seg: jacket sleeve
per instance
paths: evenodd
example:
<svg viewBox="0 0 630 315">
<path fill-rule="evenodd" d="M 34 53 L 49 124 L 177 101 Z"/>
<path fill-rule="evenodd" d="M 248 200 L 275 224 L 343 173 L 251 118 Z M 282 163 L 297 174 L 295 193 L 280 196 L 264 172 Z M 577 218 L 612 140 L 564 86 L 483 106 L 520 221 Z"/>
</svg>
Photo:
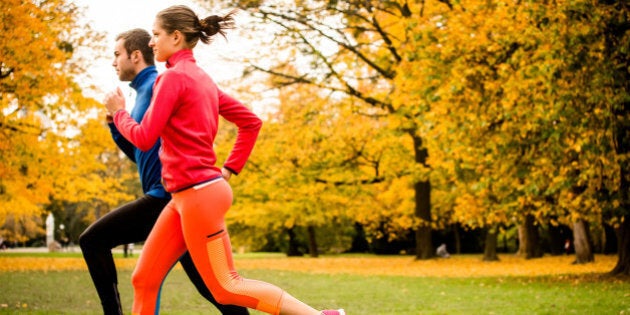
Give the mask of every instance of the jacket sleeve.
<svg viewBox="0 0 630 315">
<path fill-rule="evenodd" d="M 116 126 L 122 135 L 138 148 L 143 151 L 150 150 L 159 138 L 161 133 L 173 112 L 178 100 L 178 96 L 183 87 L 183 80 L 179 80 L 177 72 L 164 71 L 156 80 L 153 96 L 150 104 L 141 123 L 137 123 L 130 115 L 127 111 L 117 111 L 114 115 L 114 121 Z"/>
<path fill-rule="evenodd" d="M 238 128 L 237 138 L 233 148 L 223 166 L 235 174 L 240 173 L 247 161 L 253 149 L 262 125 L 262 120 L 249 109 L 238 101 L 218 89 L 219 101 L 219 114 L 227 120 L 235 124 Z"/>
<path fill-rule="evenodd" d="M 135 159 L 135 147 L 125 138 L 120 133 L 116 127 L 114 123 L 108 123 L 112 137 L 115 143 L 128 158 L 135 163 L 137 163 Z"/>
</svg>

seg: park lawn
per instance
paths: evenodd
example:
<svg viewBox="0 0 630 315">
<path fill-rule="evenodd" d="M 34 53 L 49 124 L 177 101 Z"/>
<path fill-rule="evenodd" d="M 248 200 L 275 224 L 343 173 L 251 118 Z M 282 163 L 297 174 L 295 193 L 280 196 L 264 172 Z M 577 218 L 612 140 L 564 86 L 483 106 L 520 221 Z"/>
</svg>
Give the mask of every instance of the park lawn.
<svg viewBox="0 0 630 315">
<path fill-rule="evenodd" d="M 597 255 L 595 264 L 571 265 L 571 256 L 550 256 L 539 259 L 527 260 L 504 254 L 499 262 L 483 263 L 478 255 L 456 255 L 449 259 L 435 259 L 419 262 L 408 256 L 342 255 L 316 258 L 288 258 L 278 254 L 236 254 L 236 265 L 243 276 L 275 283 L 293 295 L 316 307 L 344 307 L 349 315 L 364 314 L 630 314 L 630 282 L 626 279 L 614 279 L 603 276 L 616 263 L 616 256 Z M 0 314 L 100 314 L 99 301 L 80 255 L 73 254 L 37 255 L 0 253 Z M 199 296 L 181 268 L 176 267 L 167 278 L 163 287 L 161 314 L 219 314 L 216 310 Z M 130 310 L 132 297 L 130 278 L 136 259 L 117 257 L 121 298 L 126 310 Z M 263 313 L 251 311 L 254 315 Z"/>
</svg>

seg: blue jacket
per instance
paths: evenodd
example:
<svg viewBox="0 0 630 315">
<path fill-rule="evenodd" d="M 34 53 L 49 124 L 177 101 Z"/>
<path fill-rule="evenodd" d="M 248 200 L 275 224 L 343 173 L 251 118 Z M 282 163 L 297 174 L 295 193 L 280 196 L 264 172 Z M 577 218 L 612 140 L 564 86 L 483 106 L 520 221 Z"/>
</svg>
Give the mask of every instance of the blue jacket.
<svg viewBox="0 0 630 315">
<path fill-rule="evenodd" d="M 160 141 L 158 140 L 149 151 L 142 151 L 134 146 L 119 132 L 114 123 L 110 123 L 109 125 L 112 136 L 117 145 L 137 166 L 142 187 L 144 193 L 153 197 L 160 198 L 170 198 L 170 196 L 165 190 L 161 182 L 161 174 L 162 166 L 160 162 L 158 153 L 160 148 Z M 153 88 L 157 75 L 157 71 L 155 66 L 149 66 L 136 75 L 130 85 L 137 93 L 134 106 L 130 114 L 133 119 L 139 123 L 142 119 L 151 102 L 153 92 Z"/>
</svg>

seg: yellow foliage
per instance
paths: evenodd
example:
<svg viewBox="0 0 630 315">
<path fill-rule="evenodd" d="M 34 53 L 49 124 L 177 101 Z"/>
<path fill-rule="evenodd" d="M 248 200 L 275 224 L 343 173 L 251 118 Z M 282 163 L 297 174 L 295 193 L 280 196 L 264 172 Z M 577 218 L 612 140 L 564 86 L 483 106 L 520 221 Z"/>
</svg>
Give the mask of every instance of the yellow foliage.
<svg viewBox="0 0 630 315">
<path fill-rule="evenodd" d="M 472 0 L 450 2 L 432 0 L 416 2 L 402 1 L 335 2 L 328 5 L 346 9 L 343 16 L 328 16 L 337 10 L 299 11 L 309 13 L 309 25 L 282 20 L 291 38 L 290 57 L 307 50 L 319 64 L 301 68 L 284 59 L 269 71 L 278 74 L 272 83 L 281 86 L 278 111 L 271 114 L 252 163 L 266 174 L 251 179 L 258 187 L 242 188 L 243 195 L 256 200 L 257 210 L 239 209 L 239 222 L 246 222 L 252 213 L 251 224 L 271 224 L 259 218 L 275 218 L 284 228 L 309 222 L 318 225 L 344 215 L 350 220 L 357 220 L 373 232 L 392 237 L 404 229 L 422 224 L 415 214 L 414 183 L 431 180 L 431 215 L 433 228 L 457 222 L 474 227 L 519 224 L 515 220 L 531 214 L 541 222 L 569 223 L 571 217 L 584 217 L 594 223 L 617 204 L 621 164 L 627 157 L 615 155 L 610 107 L 614 99 L 627 99 L 627 94 L 611 91 L 611 61 L 606 60 L 606 23 L 613 6 L 590 1 L 516 2 Z M 340 184 L 368 178 L 376 172 L 383 181 L 377 185 L 340 188 Z M 318 29 L 318 18 L 334 20 L 344 34 L 330 34 L 328 24 Z M 317 50 L 328 33 L 338 49 Z M 426 163 L 419 153 L 424 149 L 428 151 Z"/>
<path fill-rule="evenodd" d="M 335 100 L 306 84 L 280 90 L 278 112 L 271 113 L 259 137 L 256 148 L 249 161 L 243 178 L 235 178 L 233 185 L 235 191 L 236 201 L 228 216 L 229 222 L 257 227 L 255 229 L 242 231 L 252 234 L 274 229 L 278 231 L 295 227 L 325 227 L 336 221 L 351 228 L 355 221 L 371 224 L 377 217 L 391 222 L 387 233 L 397 234 L 414 226 L 412 196 L 407 181 L 401 181 L 394 187 L 360 184 L 364 182 L 382 181 L 384 175 L 393 173 L 407 166 L 400 158 L 399 151 L 405 148 L 391 144 L 398 139 L 385 128 L 386 122 L 374 117 L 356 115 L 356 105 L 347 100 Z"/>
<path fill-rule="evenodd" d="M 37 236 L 41 231 L 39 219 L 44 208 L 54 199 L 60 200 L 68 192 L 65 183 L 72 183 L 71 169 L 77 169 L 76 156 L 72 155 L 69 134 L 76 131 L 87 112 L 94 105 L 94 101 L 84 97 L 74 79 L 76 75 L 83 74 L 87 66 L 86 59 L 76 52 L 81 49 L 87 54 L 98 51 L 102 35 L 94 33 L 90 27 L 79 22 L 82 12 L 75 4 L 64 0 L 39 1 L 21 0 L 7 0 L 0 3 L 2 32 L 0 36 L 0 149 L 0 233 L 12 240 Z M 4 226 L 8 219 L 14 220 L 15 226 Z"/>
<path fill-rule="evenodd" d="M 425 110 L 418 117 L 419 134 L 426 140 L 432 170 L 433 196 L 445 199 L 431 202 L 447 208 L 455 194 L 454 220 L 475 226 L 508 221 L 514 214 L 534 211 L 541 222 L 564 212 L 576 212 L 596 222 L 607 205 L 596 197 L 602 188 L 618 190 L 618 166 L 611 142 L 612 137 L 605 118 L 611 111 L 605 101 L 594 101 L 607 99 L 605 88 L 594 89 L 592 80 L 606 62 L 601 51 L 604 38 L 600 24 L 608 13 L 605 5 L 598 6 L 589 1 L 508 3 L 499 1 L 471 0 L 457 3 L 450 9 L 436 1 L 428 1 L 413 7 L 412 11 L 423 9 L 420 19 L 408 20 L 404 31 L 414 36 L 401 47 L 400 53 L 406 56 L 397 67 L 396 89 L 391 98 L 397 109 L 412 106 Z M 580 195 L 565 198 L 566 191 L 579 188 L 583 191 Z M 580 18 L 577 12 L 590 18 Z"/>
</svg>

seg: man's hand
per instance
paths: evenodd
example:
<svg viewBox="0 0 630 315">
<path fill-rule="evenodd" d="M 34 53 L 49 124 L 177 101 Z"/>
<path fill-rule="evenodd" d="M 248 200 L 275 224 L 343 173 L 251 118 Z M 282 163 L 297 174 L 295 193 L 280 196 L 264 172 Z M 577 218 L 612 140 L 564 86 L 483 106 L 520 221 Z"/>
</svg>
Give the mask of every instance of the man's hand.
<svg viewBox="0 0 630 315">
<path fill-rule="evenodd" d="M 113 115 L 116 111 L 125 109 L 125 99 L 122 91 L 119 86 L 115 91 L 110 92 L 106 94 L 104 101 L 103 101 L 108 111 L 109 115 L 113 117 Z"/>
</svg>

